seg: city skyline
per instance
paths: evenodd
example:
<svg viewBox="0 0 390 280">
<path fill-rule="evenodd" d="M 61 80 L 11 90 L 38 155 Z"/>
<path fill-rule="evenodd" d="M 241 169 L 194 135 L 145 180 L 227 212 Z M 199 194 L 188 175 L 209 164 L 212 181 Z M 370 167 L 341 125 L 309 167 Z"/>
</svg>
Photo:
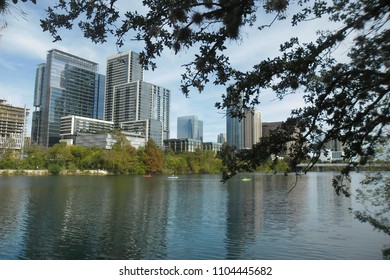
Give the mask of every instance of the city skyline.
<svg viewBox="0 0 390 280">
<path fill-rule="evenodd" d="M 0 97 L 17 106 L 26 106 L 32 110 L 33 106 L 35 73 L 36 67 L 45 60 L 47 51 L 55 48 L 84 58 L 99 63 L 99 74 L 104 74 L 106 66 L 105 61 L 108 56 L 119 51 L 130 51 L 141 52 L 144 46 L 138 42 L 129 40 L 124 47 L 118 50 L 113 37 L 109 37 L 106 43 L 102 45 L 96 45 L 83 37 L 82 33 L 76 28 L 70 31 L 66 30 L 60 31 L 64 41 L 53 43 L 49 34 L 42 32 L 38 20 L 45 17 L 44 9 L 53 2 L 43 0 L 34 5 L 28 2 L 17 4 L 26 14 L 24 18 L 17 15 L 7 16 L 7 28 L 1 31 L 0 48 L 2 55 L 0 59 L 0 70 L 2 74 L 0 86 Z M 194 50 L 183 51 L 176 55 L 168 50 L 163 52 L 161 57 L 156 59 L 157 67 L 155 71 L 145 71 L 145 80 L 171 90 L 172 94 L 170 129 L 170 137 L 176 137 L 176 117 L 195 114 L 204 120 L 204 141 L 211 141 L 216 142 L 218 134 L 226 132 L 226 126 L 225 111 L 216 109 L 213 104 L 221 101 L 221 95 L 225 93 L 224 88 L 215 86 L 211 84 L 206 85 L 205 91 L 199 94 L 194 90 L 187 99 L 180 91 L 180 83 L 181 75 L 184 70 L 181 66 L 193 59 Z M 245 69 L 252 67 L 255 56 L 256 61 L 276 55 L 281 42 L 289 38 L 295 29 L 287 22 L 276 23 L 272 29 L 263 31 L 243 30 L 243 40 L 226 51 L 230 58 L 231 63 L 239 69 Z M 287 96 L 282 102 L 270 91 L 264 91 L 261 97 L 262 103 L 256 108 L 262 112 L 263 121 L 278 121 L 285 120 L 290 114 L 291 110 L 304 105 L 301 94 Z M 306 41 L 313 37 L 319 26 L 309 26 L 301 26 L 299 32 Z M 124 10 L 129 8 L 130 4 L 120 3 Z M 27 124 L 31 127 L 31 115 Z M 266 21 L 270 18 L 265 15 L 264 20 Z M 142 5 L 139 3 L 134 3 L 131 8 L 135 5 Z M 277 29 L 281 32 L 273 32 Z"/>
</svg>

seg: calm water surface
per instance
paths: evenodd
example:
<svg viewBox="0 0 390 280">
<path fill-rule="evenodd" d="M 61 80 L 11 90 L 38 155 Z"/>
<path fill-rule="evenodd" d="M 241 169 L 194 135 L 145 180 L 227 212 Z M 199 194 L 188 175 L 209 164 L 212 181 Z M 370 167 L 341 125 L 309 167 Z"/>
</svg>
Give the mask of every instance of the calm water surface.
<svg viewBox="0 0 390 280">
<path fill-rule="evenodd" d="M 295 176 L 250 174 L 251 181 L 243 182 L 239 175 L 222 185 L 219 175 L 181 176 L 177 179 L 170 179 L 165 176 L 158 176 L 148 179 L 138 176 L 57 176 L 35 177 L 22 176 L 0 177 L 0 259 L 356 259 L 381 259 L 384 246 L 390 244 L 390 240 L 385 234 L 375 231 L 368 225 L 355 220 L 348 209 L 356 206 L 353 199 L 335 195 L 331 185 L 332 173 L 312 173 L 301 177 L 293 191 L 288 192 L 295 180 Z M 355 174 L 350 185 L 355 189 L 363 175 Z"/>
</svg>

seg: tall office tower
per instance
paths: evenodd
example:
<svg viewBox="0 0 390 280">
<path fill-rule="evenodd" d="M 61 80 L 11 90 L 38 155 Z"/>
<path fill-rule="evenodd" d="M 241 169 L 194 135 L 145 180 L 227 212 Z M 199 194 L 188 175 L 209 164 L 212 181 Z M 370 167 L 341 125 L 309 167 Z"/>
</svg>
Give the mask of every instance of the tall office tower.
<svg viewBox="0 0 390 280">
<path fill-rule="evenodd" d="M 255 110 L 246 110 L 245 114 L 244 127 L 244 131 L 243 135 L 244 137 L 243 141 L 244 145 L 244 148 L 252 148 L 253 145 L 259 142 L 262 135 L 262 129 L 261 114 L 259 111 Z"/>
<path fill-rule="evenodd" d="M 26 128 L 27 117 L 29 113 L 28 109 L 25 107 L 17 107 L 7 104 L 5 100 L 0 99 L 0 149 L 10 149 L 19 150 L 24 147 L 24 140 L 25 136 Z"/>
<path fill-rule="evenodd" d="M 134 81 L 132 82 L 120 85 L 114 87 L 113 96 L 114 101 L 113 104 L 113 120 L 116 127 L 119 127 L 122 122 L 143 120 L 150 119 L 161 121 L 163 129 L 162 131 L 164 140 L 169 138 L 169 119 L 170 97 L 170 91 L 164 88 L 142 81 Z"/>
<path fill-rule="evenodd" d="M 245 116 L 243 119 L 233 118 L 228 114 L 227 117 L 227 143 L 234 146 L 239 149 L 251 148 L 255 144 L 260 140 L 262 133 L 261 117 L 261 113 L 255 110 L 245 109 Z"/>
<path fill-rule="evenodd" d="M 220 133 L 217 137 L 217 143 L 222 143 L 222 144 L 226 142 L 227 142 L 226 135 L 226 133 Z"/>
<path fill-rule="evenodd" d="M 135 81 L 143 81 L 143 68 L 139 61 L 139 54 L 131 51 L 126 52 L 122 52 L 111 56 L 107 58 L 106 75 L 105 105 L 104 119 L 108 121 L 114 121 L 114 87 L 125 84 Z"/>
<path fill-rule="evenodd" d="M 241 119 L 231 117 L 229 113 L 227 113 L 226 120 L 226 127 L 227 143 L 230 145 L 234 146 L 239 149 L 243 149 L 243 144 L 242 142 L 243 138 L 242 136 L 243 130 L 241 122 L 244 120 L 239 120 Z"/>
<path fill-rule="evenodd" d="M 94 114 L 95 97 L 98 95 L 99 86 L 97 84 L 99 80 L 98 75 L 98 64 L 76 56 L 55 49 L 48 51 L 43 81 L 43 90 L 37 90 L 37 95 L 34 101 L 34 106 L 40 110 L 40 118 L 33 118 L 34 123 L 39 119 L 39 124 L 33 124 L 34 127 L 39 127 L 38 140 L 38 145 L 51 146 L 57 143 L 60 139 L 60 129 L 61 117 L 69 115 L 74 115 L 93 118 Z M 38 79 L 36 87 L 39 89 L 42 80 Z M 41 100 L 41 102 L 36 103 L 37 100 Z"/>
<path fill-rule="evenodd" d="M 169 138 L 170 95 L 170 90 L 143 81 L 143 68 L 139 61 L 139 54 L 132 51 L 114 55 L 107 58 L 106 94 L 105 99 L 105 120 L 113 121 L 116 128 L 127 128 L 127 129 L 139 127 L 133 123 L 136 121 L 152 120 L 154 121 L 141 122 L 149 125 L 145 132 L 146 139 L 150 136 L 159 146 L 163 145 L 162 140 Z M 160 121 L 162 125 L 156 125 L 156 121 Z"/>
<path fill-rule="evenodd" d="M 170 138 L 170 129 L 169 125 L 170 121 L 170 90 L 156 85 L 144 82 L 143 84 L 147 85 L 145 92 L 149 92 L 152 97 L 152 103 L 149 105 L 151 109 L 151 113 L 150 118 L 162 122 L 162 126 L 163 140 Z M 143 94 L 142 92 L 141 90 L 141 94 Z M 161 141 L 161 145 L 163 145 L 162 143 Z"/>
<path fill-rule="evenodd" d="M 93 117 L 96 119 L 104 120 L 104 107 L 105 87 L 105 75 L 99 74 L 97 76 L 97 80 L 96 84 L 97 88 L 95 91 L 94 106 L 94 110 Z"/>
<path fill-rule="evenodd" d="M 45 73 L 46 65 L 47 64 L 43 63 L 37 66 L 36 73 L 34 93 L 34 98 L 33 105 L 35 109 L 35 110 L 32 115 L 31 139 L 31 143 L 34 144 L 38 144 L 39 134 L 40 136 L 41 118 L 41 113 L 42 99 L 44 90 L 45 78 Z"/>
<path fill-rule="evenodd" d="M 177 138 L 180 139 L 186 138 L 191 139 L 199 140 L 203 141 L 203 121 L 198 120 L 198 116 L 185 116 L 181 117 L 177 117 Z"/>
</svg>

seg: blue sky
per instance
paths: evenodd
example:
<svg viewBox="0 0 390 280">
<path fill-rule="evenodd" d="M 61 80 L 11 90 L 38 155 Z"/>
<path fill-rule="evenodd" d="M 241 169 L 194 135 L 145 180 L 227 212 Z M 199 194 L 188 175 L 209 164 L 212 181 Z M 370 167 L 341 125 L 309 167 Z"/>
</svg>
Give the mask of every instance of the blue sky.
<svg viewBox="0 0 390 280">
<path fill-rule="evenodd" d="M 56 48 L 98 63 L 101 74 L 105 74 L 106 57 L 118 52 L 114 38 L 109 38 L 108 42 L 102 45 L 97 45 L 84 38 L 81 32 L 76 27 L 73 31 L 61 30 L 62 41 L 53 43 L 49 33 L 43 32 L 39 24 L 39 19 L 45 16 L 44 10 L 49 4 L 53 5 L 54 1 L 38 0 L 36 5 L 29 3 L 21 3 L 11 8 L 12 14 L 6 14 L 7 28 L 0 31 L 0 98 L 5 99 L 15 106 L 26 106 L 32 113 L 36 65 L 45 62 L 47 50 Z M 189 115 L 197 115 L 204 124 L 204 140 L 216 142 L 218 133 L 226 133 L 226 119 L 224 115 L 224 111 L 218 110 L 214 107 L 215 102 L 221 101 L 221 96 L 224 92 L 224 88 L 216 87 L 212 84 L 207 85 L 205 91 L 200 94 L 194 90 L 187 99 L 180 91 L 180 82 L 182 70 L 181 65 L 190 62 L 193 56 L 194 50 L 183 51 L 177 55 L 167 49 L 160 58 L 156 60 L 158 68 L 154 71 L 146 71 L 144 80 L 171 90 L 171 119 L 170 124 L 171 138 L 177 137 L 176 130 L 177 117 Z M 304 40 L 308 41 L 315 36 L 315 32 L 322 23 L 316 22 L 293 28 L 288 21 L 276 23 L 270 28 L 260 31 L 255 28 L 244 31 L 241 42 L 231 44 L 226 52 L 229 56 L 232 64 L 242 70 L 249 70 L 256 62 L 276 55 L 280 44 L 292 36 L 299 36 Z M 301 95 L 291 95 L 280 101 L 271 91 L 265 91 L 262 95 L 260 104 L 257 109 L 261 112 L 263 122 L 285 120 L 289 115 L 291 110 L 304 105 Z M 141 43 L 129 40 L 120 50 L 125 51 L 130 50 L 138 52 L 143 48 Z M 135 5 L 142 9 L 140 0 L 131 2 L 125 1 L 117 1 L 122 11 L 127 10 L 130 4 L 133 10 Z M 270 17 L 264 17 L 259 25 L 270 23 Z M 26 14 L 23 18 L 18 9 L 22 9 Z M 31 113 L 28 124 L 31 125 Z M 0 17 L 0 24 L 5 21 Z"/>
</svg>

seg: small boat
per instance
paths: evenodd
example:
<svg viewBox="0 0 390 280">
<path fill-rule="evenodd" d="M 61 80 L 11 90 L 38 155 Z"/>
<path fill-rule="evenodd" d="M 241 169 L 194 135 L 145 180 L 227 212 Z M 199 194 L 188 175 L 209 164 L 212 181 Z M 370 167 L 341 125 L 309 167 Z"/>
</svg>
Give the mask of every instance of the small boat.
<svg viewBox="0 0 390 280">
<path fill-rule="evenodd" d="M 249 178 L 244 177 L 246 178 L 242 178 L 242 181 L 247 182 L 247 181 L 251 181 L 251 179 Z"/>
<path fill-rule="evenodd" d="M 167 177 L 170 179 L 177 179 L 178 177 L 179 176 L 175 176 L 173 173 L 172 175 Z"/>
<path fill-rule="evenodd" d="M 142 176 L 145 178 L 151 178 L 153 176 L 150 174 L 146 174 Z"/>
</svg>

